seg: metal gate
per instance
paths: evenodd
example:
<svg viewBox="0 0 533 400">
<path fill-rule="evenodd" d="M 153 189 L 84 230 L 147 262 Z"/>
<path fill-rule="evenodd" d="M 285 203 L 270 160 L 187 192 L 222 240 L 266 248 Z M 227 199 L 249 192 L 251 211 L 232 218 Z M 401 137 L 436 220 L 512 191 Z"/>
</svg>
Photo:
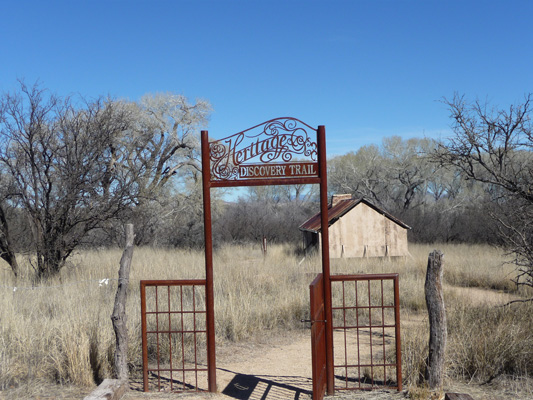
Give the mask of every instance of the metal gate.
<svg viewBox="0 0 533 400">
<path fill-rule="evenodd" d="M 399 294 L 398 274 L 366 274 L 362 275 L 331 275 L 332 292 L 333 338 L 335 351 L 334 358 L 335 390 L 369 390 L 385 387 L 402 390 Z"/>
<path fill-rule="evenodd" d="M 208 390 L 208 373 L 207 340 L 209 333 L 206 324 L 206 280 L 144 280 L 140 282 L 141 300 L 143 372 L 143 387 L 145 392 L 152 388 L 158 391 L 171 391 L 175 392 Z"/>
<path fill-rule="evenodd" d="M 325 393 L 327 384 L 326 363 L 326 332 L 324 298 L 324 283 L 323 274 L 318 274 L 310 286 L 310 297 L 311 331 L 312 353 L 312 369 L 313 391 L 313 400 L 322 400 Z"/>
<path fill-rule="evenodd" d="M 334 390 L 370 390 L 384 387 L 402 390 L 399 294 L 399 274 L 334 275 L 330 277 L 332 299 L 331 304 L 331 323 L 326 323 L 327 309 L 324 300 L 326 295 L 324 289 L 328 283 L 320 273 L 310 285 L 311 342 L 312 352 L 313 400 L 322 400 L 327 386 L 327 377 L 333 369 L 334 377 Z M 326 327 L 331 326 L 333 340 L 334 354 L 330 355 L 331 363 L 327 362 Z"/>
</svg>

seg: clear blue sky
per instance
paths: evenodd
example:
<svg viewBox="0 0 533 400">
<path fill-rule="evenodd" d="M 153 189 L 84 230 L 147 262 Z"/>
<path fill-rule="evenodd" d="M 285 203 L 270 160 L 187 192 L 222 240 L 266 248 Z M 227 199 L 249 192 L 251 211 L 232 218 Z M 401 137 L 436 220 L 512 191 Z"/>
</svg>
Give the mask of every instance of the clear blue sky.
<svg viewBox="0 0 533 400">
<path fill-rule="evenodd" d="M 61 95 L 77 93 L 87 96 L 107 95 L 135 100 L 145 93 L 173 91 L 192 98 L 205 98 L 211 102 L 214 109 L 208 129 L 211 137 L 221 138 L 274 117 L 293 116 L 313 126 L 326 125 L 328 155 L 342 154 L 366 144 L 379 143 L 383 137 L 397 135 L 404 137 L 446 137 L 450 134 L 448 112 L 439 99 L 453 96 L 454 91 L 504 106 L 522 100 L 525 93 L 533 92 L 533 1 L 401 1 L 337 1 L 255 0 L 237 1 L 90 0 L 48 1 L 0 0 L 0 91 L 13 90 L 19 77 L 32 84 L 37 78 L 51 90 Z"/>
</svg>

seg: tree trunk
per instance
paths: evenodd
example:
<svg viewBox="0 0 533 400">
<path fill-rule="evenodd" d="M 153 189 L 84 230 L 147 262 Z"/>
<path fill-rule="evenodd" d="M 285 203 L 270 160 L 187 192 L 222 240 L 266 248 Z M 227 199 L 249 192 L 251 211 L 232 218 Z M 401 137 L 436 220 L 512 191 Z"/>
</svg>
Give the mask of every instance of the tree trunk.
<svg viewBox="0 0 533 400">
<path fill-rule="evenodd" d="M 42 245 L 37 247 L 44 250 L 37 250 L 38 264 L 38 278 L 48 279 L 58 275 L 65 264 L 66 258 L 62 249 L 60 249 L 61 244 L 59 244 L 57 238 L 49 238 L 44 240 Z"/>
<path fill-rule="evenodd" d="M 429 254 L 425 286 L 425 294 L 430 326 L 429 353 L 425 377 L 429 384 L 430 390 L 438 390 L 442 388 L 444 375 L 445 350 L 447 338 L 446 317 L 442 286 L 443 264 L 443 253 L 436 250 Z"/>
<path fill-rule="evenodd" d="M 12 248 L 8 227 L 7 221 L 4 210 L 3 206 L 0 205 L 0 257 L 6 261 L 10 266 L 16 278 L 18 275 L 18 265 L 15 254 Z"/>
<path fill-rule="evenodd" d="M 134 233 L 132 224 L 125 225 L 126 237 L 126 246 L 120 261 L 119 276 L 118 286 L 115 301 L 113 313 L 111 317 L 116 338 L 115 367 L 117 379 L 124 381 L 128 380 L 129 374 L 127 362 L 128 340 L 126 307 L 127 293 L 129 281 L 130 270 L 133 253 Z"/>
</svg>

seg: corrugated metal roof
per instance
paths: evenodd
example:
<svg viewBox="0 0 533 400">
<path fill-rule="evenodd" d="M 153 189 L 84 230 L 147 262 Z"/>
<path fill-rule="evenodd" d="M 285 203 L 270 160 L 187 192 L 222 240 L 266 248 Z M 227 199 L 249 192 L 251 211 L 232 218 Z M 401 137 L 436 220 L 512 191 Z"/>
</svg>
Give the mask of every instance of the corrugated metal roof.
<svg viewBox="0 0 533 400">
<path fill-rule="evenodd" d="M 395 217 L 364 199 L 351 199 L 347 200 L 341 200 L 332 207 L 328 206 L 328 226 L 330 226 L 345 214 L 359 204 L 363 203 L 375 210 L 377 212 L 383 215 L 399 225 L 406 229 L 412 229 L 410 227 Z M 321 213 L 319 212 L 303 223 L 299 228 L 301 231 L 308 231 L 316 233 L 321 230 Z"/>
</svg>

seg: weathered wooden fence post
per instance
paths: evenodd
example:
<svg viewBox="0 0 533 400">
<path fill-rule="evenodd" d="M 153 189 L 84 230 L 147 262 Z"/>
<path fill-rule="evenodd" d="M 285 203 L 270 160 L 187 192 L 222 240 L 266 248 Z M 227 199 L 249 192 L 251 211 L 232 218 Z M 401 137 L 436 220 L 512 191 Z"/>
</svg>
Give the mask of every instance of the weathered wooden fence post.
<svg viewBox="0 0 533 400">
<path fill-rule="evenodd" d="M 438 390 L 442 388 L 443 384 L 444 372 L 445 350 L 447 338 L 447 329 L 445 308 L 442 285 L 443 267 L 443 254 L 439 251 L 435 250 L 429 254 L 425 286 L 425 294 L 427 307 L 429 316 L 430 330 L 429 349 L 428 364 L 426 369 L 425 376 L 431 390 Z"/>
<path fill-rule="evenodd" d="M 129 376 L 127 361 L 128 342 L 127 325 L 126 304 L 131 262 L 133 254 L 134 232 L 132 223 L 125 225 L 126 241 L 126 245 L 120 261 L 118 286 L 115 300 L 113 313 L 111 317 L 116 338 L 115 366 L 117 378 L 122 381 L 127 381 Z"/>
<path fill-rule="evenodd" d="M 267 240 L 266 236 L 263 236 L 262 243 L 262 252 L 264 257 L 266 257 L 267 251 Z"/>
</svg>

